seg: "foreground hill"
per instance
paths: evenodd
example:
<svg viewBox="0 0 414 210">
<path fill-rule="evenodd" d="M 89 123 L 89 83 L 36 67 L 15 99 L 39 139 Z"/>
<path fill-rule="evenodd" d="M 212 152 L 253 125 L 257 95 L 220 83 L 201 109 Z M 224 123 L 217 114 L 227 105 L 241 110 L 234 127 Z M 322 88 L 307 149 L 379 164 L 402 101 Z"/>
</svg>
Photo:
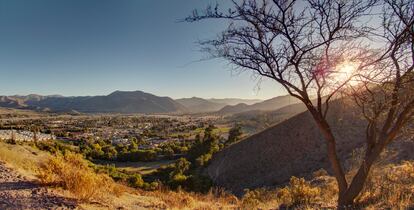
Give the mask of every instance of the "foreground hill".
<svg viewBox="0 0 414 210">
<path fill-rule="evenodd" d="M 133 91 L 129 92 L 125 91 L 117 91 L 105 96 L 95 96 L 73 97 L 51 96 L 40 96 L 36 95 L 22 96 L 4 96 L 0 97 L 0 106 L 5 107 L 14 108 L 60 112 L 65 112 L 72 111 L 88 113 L 160 113 L 183 112 L 187 109 L 186 108 L 169 97 L 161 97 L 140 91 Z"/>
<path fill-rule="evenodd" d="M 291 176 L 303 177 L 307 177 L 314 172 L 322 168 L 329 169 L 329 165 L 326 155 L 326 148 L 325 143 L 320 133 L 308 112 L 304 112 L 250 137 L 238 143 L 233 145 L 216 154 L 208 167 L 206 171 L 216 184 L 231 190 L 237 194 L 241 194 L 245 188 L 254 188 L 266 186 L 275 186 L 284 184 L 289 181 Z M 332 125 L 332 128 L 337 138 L 339 155 L 341 160 L 348 160 L 352 155 L 353 149 L 363 147 L 365 124 L 356 108 L 350 105 L 347 105 L 337 102 L 332 105 L 328 118 Z M 405 159 L 409 159 L 413 158 L 414 142 L 406 142 L 402 140 L 392 146 L 400 148 L 400 152 L 396 154 L 395 158 Z"/>
<path fill-rule="evenodd" d="M 214 195 L 205 195 L 185 192 L 181 191 L 177 192 L 163 189 L 158 189 L 154 191 L 145 191 L 125 186 L 124 183 L 116 183 L 111 179 L 101 179 L 107 175 L 100 173 L 95 173 L 94 170 L 85 168 L 93 165 L 81 156 L 65 155 L 72 157 L 64 162 L 55 154 L 51 154 L 28 145 L 8 144 L 0 141 L 0 209 L 33 209 L 37 210 L 50 209 L 83 209 L 88 210 L 129 209 L 236 209 L 239 203 L 237 199 L 230 195 L 225 196 L 223 195 L 219 198 Z M 45 166 L 51 163 L 57 163 L 59 167 L 47 170 L 48 174 L 53 174 L 53 178 L 57 178 L 62 182 L 64 182 L 66 187 L 56 187 L 55 185 L 45 184 L 43 179 Z M 57 168 L 64 169 L 58 174 L 55 173 Z"/>
<path fill-rule="evenodd" d="M 225 114 L 232 114 L 244 112 L 257 110 L 260 111 L 269 111 L 276 110 L 289 105 L 295 104 L 299 102 L 298 99 L 295 98 L 291 96 L 285 95 L 287 96 L 280 96 L 267 100 L 249 105 L 248 104 L 242 103 L 234 105 L 230 105 L 223 107 L 220 111 L 219 109 L 218 113 Z"/>
</svg>

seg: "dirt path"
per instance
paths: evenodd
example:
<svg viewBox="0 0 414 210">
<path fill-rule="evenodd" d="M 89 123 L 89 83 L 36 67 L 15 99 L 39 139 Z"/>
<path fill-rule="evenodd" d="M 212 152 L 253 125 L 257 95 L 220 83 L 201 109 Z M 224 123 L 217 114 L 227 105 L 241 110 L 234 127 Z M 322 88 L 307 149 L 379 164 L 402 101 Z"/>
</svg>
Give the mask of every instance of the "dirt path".
<svg viewBox="0 0 414 210">
<path fill-rule="evenodd" d="M 0 160 L 0 210 L 28 209 L 33 210 L 42 209 L 75 209 L 77 205 L 76 201 L 66 198 L 60 196 L 55 194 L 46 188 L 38 185 L 26 179 L 11 169 L 6 167 Z"/>
</svg>

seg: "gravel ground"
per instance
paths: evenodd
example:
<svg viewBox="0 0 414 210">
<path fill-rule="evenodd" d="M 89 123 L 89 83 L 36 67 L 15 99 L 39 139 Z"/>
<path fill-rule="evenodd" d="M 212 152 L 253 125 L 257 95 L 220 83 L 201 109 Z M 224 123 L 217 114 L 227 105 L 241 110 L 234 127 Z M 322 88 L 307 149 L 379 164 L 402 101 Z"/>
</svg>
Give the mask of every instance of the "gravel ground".
<svg viewBox="0 0 414 210">
<path fill-rule="evenodd" d="M 56 209 L 76 209 L 77 204 L 76 201 L 66 198 L 60 196 L 48 189 L 26 179 L 11 169 L 6 167 L 4 163 L 0 162 L 0 210 L 27 209 L 33 210 Z"/>
</svg>

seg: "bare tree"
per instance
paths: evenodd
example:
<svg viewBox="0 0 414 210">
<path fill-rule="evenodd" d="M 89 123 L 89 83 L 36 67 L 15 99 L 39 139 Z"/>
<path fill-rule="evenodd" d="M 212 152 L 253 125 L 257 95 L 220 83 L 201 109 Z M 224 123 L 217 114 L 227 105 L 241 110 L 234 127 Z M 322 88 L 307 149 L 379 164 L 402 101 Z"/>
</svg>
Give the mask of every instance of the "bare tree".
<svg viewBox="0 0 414 210">
<path fill-rule="evenodd" d="M 301 1 L 293 0 L 251 0 L 237 1 L 233 0 L 233 7 L 224 12 L 219 9 L 217 5 L 200 12 L 196 10 L 185 20 L 192 22 L 208 19 L 223 19 L 229 22 L 228 27 L 215 39 L 201 42 L 202 49 L 209 53 L 214 57 L 224 58 L 240 70 L 249 70 L 261 76 L 272 79 L 283 86 L 290 95 L 297 98 L 305 104 L 325 139 L 327 146 L 327 154 L 339 188 L 338 206 L 343 207 L 352 204 L 356 197 L 361 191 L 372 164 L 387 144 L 395 138 L 412 113 L 413 102 L 409 102 L 404 109 L 396 108 L 401 106 L 402 101 L 400 88 L 412 69 L 409 65 L 405 65 L 406 76 L 402 76 L 399 63 L 404 63 L 412 57 L 402 55 L 401 49 L 412 47 L 412 36 L 407 35 L 408 31 L 412 31 L 412 20 L 413 14 L 405 14 L 412 11 L 412 3 L 408 0 L 388 0 L 384 9 L 385 17 L 383 26 L 386 30 L 384 37 L 390 44 L 384 53 L 367 50 L 365 44 L 369 42 L 369 38 L 374 30 L 365 23 L 373 13 L 372 9 L 378 6 L 378 2 L 374 0 L 305 0 Z M 384 122 L 382 131 L 378 133 L 377 128 L 379 118 L 369 122 L 367 130 L 367 152 L 364 162 L 352 181 L 348 183 L 336 150 L 336 139 L 327 120 L 327 115 L 332 99 L 341 91 L 351 85 L 356 75 L 352 73 L 341 71 L 340 66 L 346 64 L 355 64 L 358 71 L 380 67 L 379 72 L 371 71 L 371 74 L 357 74 L 367 82 L 369 78 L 382 77 L 380 84 L 384 84 L 384 78 L 389 78 L 386 84 L 390 83 L 397 89 L 391 92 L 391 103 L 388 109 L 382 110 L 380 114 L 389 113 Z M 362 88 L 353 88 L 356 101 L 369 100 L 364 91 L 357 91 Z M 395 73 L 393 78 L 384 74 L 383 68 L 389 69 L 390 73 Z M 386 59 L 391 59 L 394 66 L 383 64 Z M 366 82 L 362 85 L 367 91 L 372 84 Z M 316 100 L 312 100 L 311 95 L 316 95 Z M 371 100 L 378 100 L 372 94 Z M 389 99 L 383 98 L 384 103 Z M 375 118 L 367 115 L 370 119 Z M 397 21 L 400 25 L 396 26 Z"/>
<path fill-rule="evenodd" d="M 385 0 L 383 10 L 383 21 L 380 36 L 380 40 L 386 44 L 383 54 L 376 60 L 368 65 L 361 67 L 358 77 L 359 84 L 348 89 L 355 102 L 361 109 L 364 116 L 368 123 L 366 130 L 366 152 L 361 166 L 354 177 L 344 198 L 345 203 L 352 202 L 357 195 L 361 192 L 370 170 L 373 164 L 388 145 L 403 135 L 405 130 L 410 129 L 409 123 L 414 115 L 414 76 L 413 72 L 414 66 L 414 1 L 410 0 Z"/>
</svg>

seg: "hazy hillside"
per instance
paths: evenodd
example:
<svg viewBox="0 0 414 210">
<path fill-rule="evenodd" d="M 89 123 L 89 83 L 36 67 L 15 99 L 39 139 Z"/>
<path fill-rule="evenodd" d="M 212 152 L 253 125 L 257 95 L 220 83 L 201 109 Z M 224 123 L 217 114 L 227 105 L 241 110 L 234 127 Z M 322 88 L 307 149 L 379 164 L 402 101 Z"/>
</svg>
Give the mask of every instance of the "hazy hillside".
<svg viewBox="0 0 414 210">
<path fill-rule="evenodd" d="M 16 97 L 4 96 L 0 96 L 0 105 L 1 107 L 12 108 L 24 108 L 28 106 L 24 103 L 24 99 L 21 99 Z"/>
<path fill-rule="evenodd" d="M 296 103 L 298 104 L 289 105 L 273 111 L 265 111 L 255 110 L 243 112 L 228 116 L 228 119 L 233 122 L 238 122 L 242 125 L 244 129 L 253 134 L 261 131 L 274 125 L 290 118 L 306 110 L 306 107 L 301 103 Z"/>
<path fill-rule="evenodd" d="M 261 102 L 263 100 L 255 99 L 243 99 L 233 98 L 229 98 L 219 99 L 214 98 L 210 99 L 206 99 L 209 101 L 215 103 L 223 104 L 228 105 L 236 105 L 242 103 L 249 105 Z"/>
<path fill-rule="evenodd" d="M 311 174 L 312 172 L 322 168 L 329 168 L 326 153 L 325 143 L 319 131 L 308 113 L 304 112 L 233 145 L 216 154 L 206 171 L 215 183 L 239 194 L 246 188 L 253 188 L 265 186 L 271 186 L 283 184 L 287 182 L 291 176 L 305 177 Z M 332 105 L 331 111 L 328 117 L 338 141 L 338 147 L 339 155 L 342 160 L 348 159 L 351 155 L 353 149 L 363 146 L 365 125 L 358 112 L 351 107 L 337 103 Z M 394 145 L 404 149 L 398 156 L 404 158 L 413 158 L 412 152 L 414 148 L 414 143 L 400 142 Z"/>
<path fill-rule="evenodd" d="M 255 103 L 250 105 L 243 103 L 231 106 L 231 105 L 226 106 L 219 111 L 219 113 L 224 114 L 231 114 L 250 111 L 257 110 L 263 111 L 267 111 L 276 110 L 285 106 L 286 106 L 298 103 L 299 101 L 295 98 L 291 96 L 285 95 L 287 96 L 280 96 L 267 100 L 257 103 Z"/>
<path fill-rule="evenodd" d="M 23 96 L 18 95 L 10 96 L 0 96 L 0 107 L 33 110 L 59 112 L 73 112 L 96 113 L 173 113 L 177 112 L 184 113 L 195 113 L 214 112 L 218 111 L 224 107 L 229 106 L 233 109 L 238 111 L 230 111 L 231 113 L 247 111 L 252 109 L 245 108 L 238 110 L 239 105 L 234 105 L 240 103 L 253 104 L 262 100 L 254 99 L 239 99 L 235 98 L 221 99 L 206 99 L 195 97 L 189 98 L 185 98 L 174 100 L 168 97 L 161 97 L 140 91 L 117 91 L 106 96 L 81 96 L 67 97 L 56 95 L 45 96 L 34 94 Z M 257 104 L 253 106 L 258 108 L 258 110 L 266 110 L 265 106 L 272 106 L 264 104 Z M 222 112 L 226 114 L 228 112 Z"/>
<path fill-rule="evenodd" d="M 181 104 L 186 107 L 189 112 L 197 113 L 206 112 L 212 112 L 217 111 L 226 106 L 226 104 L 213 102 L 212 101 L 196 97 L 191 97 L 193 98 L 185 98 L 174 100 L 177 102 Z"/>
<path fill-rule="evenodd" d="M 250 111 L 250 109 L 248 108 L 252 106 L 242 103 L 235 105 L 228 105 L 219 110 L 218 113 L 223 114 L 232 114 L 237 113 Z"/>
<path fill-rule="evenodd" d="M 64 112 L 73 111 L 89 113 L 159 113 L 182 112 L 186 111 L 185 107 L 168 97 L 161 97 L 140 91 L 133 91 L 129 92 L 125 91 L 117 91 L 105 96 L 95 96 L 73 97 L 51 96 L 40 96 L 36 95 L 22 96 L 4 96 L 0 97 L 0 106 L 12 108 L 23 108 L 35 110 L 42 110 L 46 109 L 51 111 L 60 112 Z"/>
<path fill-rule="evenodd" d="M 233 110 L 240 110 L 239 106 L 246 106 L 261 102 L 263 101 L 256 99 L 244 99 L 232 98 L 218 99 L 214 98 L 210 99 L 206 99 L 195 97 L 191 97 L 193 98 L 187 98 L 177 99 L 176 101 L 186 107 L 188 111 L 194 113 L 211 112 L 215 112 L 220 110 L 227 106 L 232 107 Z M 246 109 L 242 108 L 241 110 L 243 111 Z M 233 113 L 236 111 L 230 111 Z M 226 113 L 228 112 L 224 112 L 222 113 Z"/>
</svg>

